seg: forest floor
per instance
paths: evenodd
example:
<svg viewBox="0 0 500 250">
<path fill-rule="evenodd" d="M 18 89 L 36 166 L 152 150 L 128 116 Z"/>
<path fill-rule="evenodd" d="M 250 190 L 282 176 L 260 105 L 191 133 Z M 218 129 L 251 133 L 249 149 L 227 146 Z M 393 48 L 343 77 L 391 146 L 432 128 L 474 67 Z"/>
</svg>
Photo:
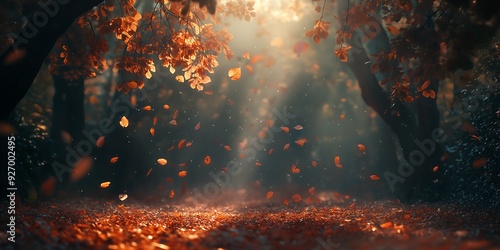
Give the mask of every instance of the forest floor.
<svg viewBox="0 0 500 250">
<path fill-rule="evenodd" d="M 17 208 L 16 227 L 16 249 L 23 249 L 289 249 L 500 249 L 500 212 L 494 210 L 465 208 L 458 205 L 435 203 L 401 204 L 395 201 L 352 201 L 325 200 L 312 204 L 290 202 L 288 206 L 264 200 L 256 201 L 235 202 L 210 206 L 195 206 L 186 202 L 173 204 L 168 202 L 147 203 L 131 199 L 121 202 L 98 199 L 76 199 L 47 201 L 37 206 L 24 205 Z M 10 249 L 6 242 L 6 232 L 2 230 L 0 249 Z M 6 223 L 6 211 L 1 211 L 2 224 Z"/>
</svg>

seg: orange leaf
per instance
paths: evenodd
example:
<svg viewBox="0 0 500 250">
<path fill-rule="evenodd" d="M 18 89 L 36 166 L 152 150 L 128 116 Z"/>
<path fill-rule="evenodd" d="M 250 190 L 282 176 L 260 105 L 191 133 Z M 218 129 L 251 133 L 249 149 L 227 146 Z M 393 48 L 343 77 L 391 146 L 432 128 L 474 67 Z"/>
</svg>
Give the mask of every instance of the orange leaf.
<svg viewBox="0 0 500 250">
<path fill-rule="evenodd" d="M 311 164 L 314 168 L 315 167 L 317 166 L 317 162 L 313 160 L 312 162 L 311 160 Z"/>
<path fill-rule="evenodd" d="M 433 167 L 433 172 L 437 172 L 438 170 L 438 166 L 434 166 L 436 167 Z"/>
<path fill-rule="evenodd" d="M 289 129 L 290 128 L 286 127 L 282 126 L 284 127 L 280 127 L 281 130 L 286 133 L 289 133 Z"/>
<path fill-rule="evenodd" d="M 124 116 L 123 116 L 120 121 L 119 123 L 122 127 L 126 128 L 124 127 L 128 127 L 129 123 L 128 119 Z"/>
<path fill-rule="evenodd" d="M 292 200 L 296 203 L 300 202 L 302 198 L 301 197 L 299 194 L 295 194 L 292 196 Z"/>
<path fill-rule="evenodd" d="M 370 179 L 373 180 L 379 180 L 380 178 L 376 175 L 370 175 Z"/>
<path fill-rule="evenodd" d="M 201 123 L 199 122 L 195 125 L 194 129 L 197 130 L 199 130 L 201 126 Z"/>
<path fill-rule="evenodd" d="M 232 148 L 228 145 L 225 145 L 224 148 L 226 151 L 230 151 L 231 149 Z"/>
<path fill-rule="evenodd" d="M 314 195 L 315 191 L 315 187 L 311 187 L 308 191 L 311 196 Z"/>
<path fill-rule="evenodd" d="M 283 201 L 283 204 L 287 206 L 289 205 L 289 203 L 288 199 L 285 198 Z"/>
<path fill-rule="evenodd" d="M 109 187 L 111 182 L 102 182 L 100 185 L 100 187 L 104 189 L 108 187 Z"/>
<path fill-rule="evenodd" d="M 380 225 L 381 228 L 386 229 L 392 227 L 393 223 L 391 222 L 386 222 Z"/>
<path fill-rule="evenodd" d="M 155 128 L 150 128 L 150 133 L 153 137 L 155 134 Z"/>
<path fill-rule="evenodd" d="M 273 195 L 273 191 L 268 191 L 266 197 L 266 199 L 268 199 L 272 198 Z"/>
<path fill-rule="evenodd" d="M 179 177 L 185 177 L 187 175 L 187 171 L 181 171 L 178 173 Z"/>
<path fill-rule="evenodd" d="M 204 163 L 207 165 L 209 165 L 211 162 L 211 157 L 207 155 L 204 159 Z"/>
<path fill-rule="evenodd" d="M 184 147 L 185 143 L 185 141 L 187 140 L 183 139 L 179 141 L 178 146 L 177 144 L 178 149 L 182 149 Z"/>
<path fill-rule="evenodd" d="M 340 157 L 338 156 L 337 155 L 334 159 L 335 164 L 338 168 L 342 168 L 342 166 L 340 162 Z"/>
<path fill-rule="evenodd" d="M 430 84 L 430 80 L 428 80 L 424 82 L 419 89 L 419 91 L 422 91 L 426 89 Z"/>
<path fill-rule="evenodd" d="M 303 126 L 299 125 L 294 126 L 294 129 L 297 130 L 302 130 L 303 128 Z"/>
<path fill-rule="evenodd" d="M 110 163 L 114 164 L 115 163 L 118 161 L 119 157 L 118 156 L 114 156 L 116 157 L 112 157 L 110 160 Z"/>
<path fill-rule="evenodd" d="M 102 137 L 99 137 L 96 143 L 97 148 L 98 147 L 102 147 L 104 143 L 105 139 L 105 136 L 100 136 Z"/>
<path fill-rule="evenodd" d="M 241 78 L 241 67 L 236 67 L 238 68 L 232 68 L 228 71 L 228 75 L 231 79 L 232 80 L 237 80 Z"/>
<path fill-rule="evenodd" d="M 169 195 L 170 198 L 173 198 L 175 194 L 174 190 L 170 190 Z"/>
<path fill-rule="evenodd" d="M 362 144 L 359 144 L 357 145 L 359 150 L 361 151 L 365 151 L 366 147 Z"/>
<path fill-rule="evenodd" d="M 165 165 L 166 165 L 168 161 L 167 160 L 163 158 L 159 158 L 158 160 L 157 158 L 157 161 L 159 164 L 164 166 Z"/>
<path fill-rule="evenodd" d="M 148 111 L 149 111 L 153 108 L 149 105 L 144 107 L 141 109 Z"/>
<path fill-rule="evenodd" d="M 290 143 L 288 143 L 284 145 L 283 150 L 288 150 L 290 146 Z"/>
</svg>

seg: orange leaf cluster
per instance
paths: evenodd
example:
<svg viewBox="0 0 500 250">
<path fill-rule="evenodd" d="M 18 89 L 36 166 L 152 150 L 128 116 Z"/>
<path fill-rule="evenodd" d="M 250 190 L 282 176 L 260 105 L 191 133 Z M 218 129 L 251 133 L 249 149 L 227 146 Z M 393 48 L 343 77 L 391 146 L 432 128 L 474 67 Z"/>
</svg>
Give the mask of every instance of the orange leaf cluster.
<svg viewBox="0 0 500 250">
<path fill-rule="evenodd" d="M 329 33 L 328 31 L 330 27 L 330 22 L 326 22 L 321 20 L 316 20 L 314 27 L 312 30 L 308 30 L 305 35 L 308 37 L 312 37 L 313 39 L 316 43 L 320 43 L 321 39 L 325 39 L 328 37 Z"/>
</svg>

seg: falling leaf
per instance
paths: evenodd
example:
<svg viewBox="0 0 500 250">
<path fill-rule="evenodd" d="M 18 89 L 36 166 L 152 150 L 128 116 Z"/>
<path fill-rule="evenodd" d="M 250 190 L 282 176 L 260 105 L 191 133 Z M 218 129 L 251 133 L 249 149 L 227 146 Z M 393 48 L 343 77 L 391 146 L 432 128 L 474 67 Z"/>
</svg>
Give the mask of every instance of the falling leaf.
<svg viewBox="0 0 500 250">
<path fill-rule="evenodd" d="M 262 166 L 262 163 L 258 161 L 254 164 L 258 167 Z"/>
<path fill-rule="evenodd" d="M 211 90 L 207 90 L 203 93 L 207 95 L 212 95 L 213 93 L 213 91 Z"/>
<path fill-rule="evenodd" d="M 152 136 L 156 135 L 155 134 L 155 128 L 150 128 L 150 130 L 149 131 Z"/>
<path fill-rule="evenodd" d="M 289 203 L 288 199 L 284 198 L 283 203 L 284 205 L 288 206 L 289 204 Z"/>
<path fill-rule="evenodd" d="M 187 142 L 185 147 L 190 147 L 192 144 L 192 142 Z"/>
<path fill-rule="evenodd" d="M 110 163 L 114 164 L 115 163 L 118 161 L 119 157 L 118 156 L 114 156 L 116 157 L 112 157 L 110 160 Z"/>
<path fill-rule="evenodd" d="M 175 110 L 173 116 L 172 120 L 173 119 L 174 120 L 178 117 L 179 113 L 179 110 Z"/>
<path fill-rule="evenodd" d="M 376 175 L 370 175 L 370 179 L 376 181 L 374 180 L 379 180 L 380 178 Z"/>
<path fill-rule="evenodd" d="M 363 151 L 367 150 L 366 149 L 366 148 L 363 144 L 359 144 L 357 145 L 358 149 L 358 150 Z"/>
<path fill-rule="evenodd" d="M 159 158 L 158 160 L 157 158 L 157 161 L 159 164 L 164 166 L 165 165 L 166 165 L 168 161 L 167 160 L 163 158 Z"/>
<path fill-rule="evenodd" d="M 153 119 L 153 125 L 156 125 L 158 121 L 158 117 L 156 115 Z"/>
<path fill-rule="evenodd" d="M 305 138 L 302 138 L 294 142 L 297 144 L 297 145 L 301 147 L 305 145 L 304 144 L 308 142 L 309 141 Z"/>
<path fill-rule="evenodd" d="M 100 136 L 96 142 L 96 146 L 98 147 L 102 147 L 104 143 L 105 139 L 105 136 L 101 136 L 101 138 Z"/>
<path fill-rule="evenodd" d="M 185 177 L 187 175 L 187 171 L 181 171 L 178 173 L 179 177 Z"/>
<path fill-rule="evenodd" d="M 438 170 L 438 166 L 434 166 L 433 168 L 433 172 L 437 172 Z"/>
<path fill-rule="evenodd" d="M 181 163 L 177 166 L 181 167 L 185 167 L 187 164 L 187 162 L 182 162 L 184 163 Z"/>
<path fill-rule="evenodd" d="M 471 135 L 472 138 L 477 141 L 480 141 L 480 137 L 476 135 Z"/>
<path fill-rule="evenodd" d="M 487 159 L 485 158 L 479 158 L 475 160 L 474 160 L 472 164 L 472 167 L 476 168 L 480 168 L 481 167 L 486 163 Z"/>
<path fill-rule="evenodd" d="M 165 104 L 164 106 L 163 104 L 163 108 L 167 110 L 171 107 L 167 104 Z"/>
<path fill-rule="evenodd" d="M 168 123 L 171 125 L 176 126 L 177 125 L 177 121 L 176 120 L 172 120 Z"/>
<path fill-rule="evenodd" d="M 287 127 L 283 127 L 285 126 L 279 128 L 285 133 L 289 133 L 289 128 Z"/>
<path fill-rule="evenodd" d="M 211 162 L 211 157 L 207 155 L 204 159 L 204 163 L 207 165 L 209 165 Z"/>
<path fill-rule="evenodd" d="M 295 127 L 294 125 L 294 129 L 299 131 L 300 130 L 304 129 L 302 128 L 304 127 L 300 125 L 296 125 Z"/>
<path fill-rule="evenodd" d="M 308 192 L 311 196 L 315 194 L 315 187 L 311 187 L 308 191 Z"/>
<path fill-rule="evenodd" d="M 199 122 L 195 125 L 194 129 L 197 130 L 199 130 L 201 126 L 201 123 Z"/>
<path fill-rule="evenodd" d="M 231 151 L 231 147 L 229 145 L 225 145 L 224 148 L 226 151 Z"/>
<path fill-rule="evenodd" d="M 430 84 L 430 80 L 425 81 L 419 88 L 416 89 L 420 92 L 424 90 L 427 89 L 427 88 Z"/>
<path fill-rule="evenodd" d="M 335 165 L 339 168 L 342 168 L 342 166 L 340 162 L 340 157 L 339 156 L 335 156 L 334 161 Z"/>
<path fill-rule="evenodd" d="M 249 52 L 244 52 L 242 56 L 242 57 L 246 59 L 250 59 L 250 55 Z"/>
<path fill-rule="evenodd" d="M 57 184 L 57 179 L 54 177 L 52 176 L 50 177 L 44 181 L 43 182 L 40 187 L 40 192 L 41 192 L 43 196 L 48 197 L 53 195 Z"/>
<path fill-rule="evenodd" d="M 128 119 L 124 116 L 123 116 L 120 121 L 119 123 L 121 126 L 125 128 L 128 127 L 129 123 Z"/>
<path fill-rule="evenodd" d="M 102 182 L 100 185 L 100 187 L 104 189 L 109 187 L 111 183 L 112 182 L 107 181 L 109 182 Z"/>
<path fill-rule="evenodd" d="M 288 143 L 284 145 L 283 150 L 288 150 L 290 146 L 290 143 Z"/>
<path fill-rule="evenodd" d="M 127 199 L 128 197 L 128 195 L 126 194 L 121 194 L 117 197 L 121 200 L 119 201 L 123 201 Z"/>
<path fill-rule="evenodd" d="M 309 47 L 309 45 L 305 42 L 298 42 L 294 45 L 293 49 L 294 53 L 298 56 L 299 56 L 305 52 Z"/>
<path fill-rule="evenodd" d="M 148 111 L 152 110 L 152 107 L 149 105 L 142 108 L 142 110 L 144 110 Z"/>
<path fill-rule="evenodd" d="M 301 197 L 299 194 L 295 194 L 292 196 L 292 200 L 296 203 L 300 202 L 302 198 Z"/>
<path fill-rule="evenodd" d="M 300 169 L 295 166 L 297 165 L 292 165 L 291 172 L 295 174 L 296 174 L 300 173 Z"/>
<path fill-rule="evenodd" d="M 273 194 L 274 194 L 273 191 L 268 191 L 266 197 L 266 199 L 268 199 L 272 198 Z"/>
<path fill-rule="evenodd" d="M 170 190 L 169 195 L 170 198 L 173 198 L 175 194 L 174 190 Z"/>
<path fill-rule="evenodd" d="M 70 180 L 72 181 L 76 181 L 78 180 L 87 174 L 90 170 L 92 168 L 93 162 L 92 158 L 88 156 L 84 156 L 86 157 L 81 157 L 74 165 L 70 176 Z"/>
<path fill-rule="evenodd" d="M 152 168 L 150 168 L 147 173 L 146 176 L 146 177 L 150 175 L 152 171 Z"/>
<path fill-rule="evenodd" d="M 252 74 L 254 71 L 253 67 L 250 65 L 246 65 L 245 67 L 249 72 L 250 73 Z"/>
<path fill-rule="evenodd" d="M 177 144 L 178 149 L 180 149 L 184 148 L 185 143 L 186 141 L 187 140 L 183 139 L 179 141 L 178 146 Z"/>
<path fill-rule="evenodd" d="M 312 162 L 311 160 L 311 164 L 314 168 L 315 167 L 317 166 L 317 162 L 313 160 Z"/>
<path fill-rule="evenodd" d="M 269 149 L 268 153 L 269 155 L 273 154 L 274 150 L 274 148 L 270 148 L 272 149 Z"/>
<path fill-rule="evenodd" d="M 228 71 L 228 75 L 231 79 L 232 80 L 237 80 L 241 78 L 241 67 L 236 67 L 238 68 L 232 68 Z"/>
</svg>

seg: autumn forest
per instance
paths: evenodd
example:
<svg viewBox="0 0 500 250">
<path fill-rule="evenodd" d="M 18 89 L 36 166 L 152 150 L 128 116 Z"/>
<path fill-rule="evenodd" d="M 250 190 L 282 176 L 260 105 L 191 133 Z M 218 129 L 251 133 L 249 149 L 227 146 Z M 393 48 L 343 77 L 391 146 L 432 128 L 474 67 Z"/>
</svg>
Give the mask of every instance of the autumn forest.
<svg viewBox="0 0 500 250">
<path fill-rule="evenodd" d="M 492 0 L 185 0 L 8 0 L 0 2 L 0 73 L 2 88 L 0 92 L 1 181 L 2 185 L 1 249 L 364 249 L 369 248 L 456 249 L 486 249 L 500 247 L 500 47 L 500 2 Z"/>
</svg>

